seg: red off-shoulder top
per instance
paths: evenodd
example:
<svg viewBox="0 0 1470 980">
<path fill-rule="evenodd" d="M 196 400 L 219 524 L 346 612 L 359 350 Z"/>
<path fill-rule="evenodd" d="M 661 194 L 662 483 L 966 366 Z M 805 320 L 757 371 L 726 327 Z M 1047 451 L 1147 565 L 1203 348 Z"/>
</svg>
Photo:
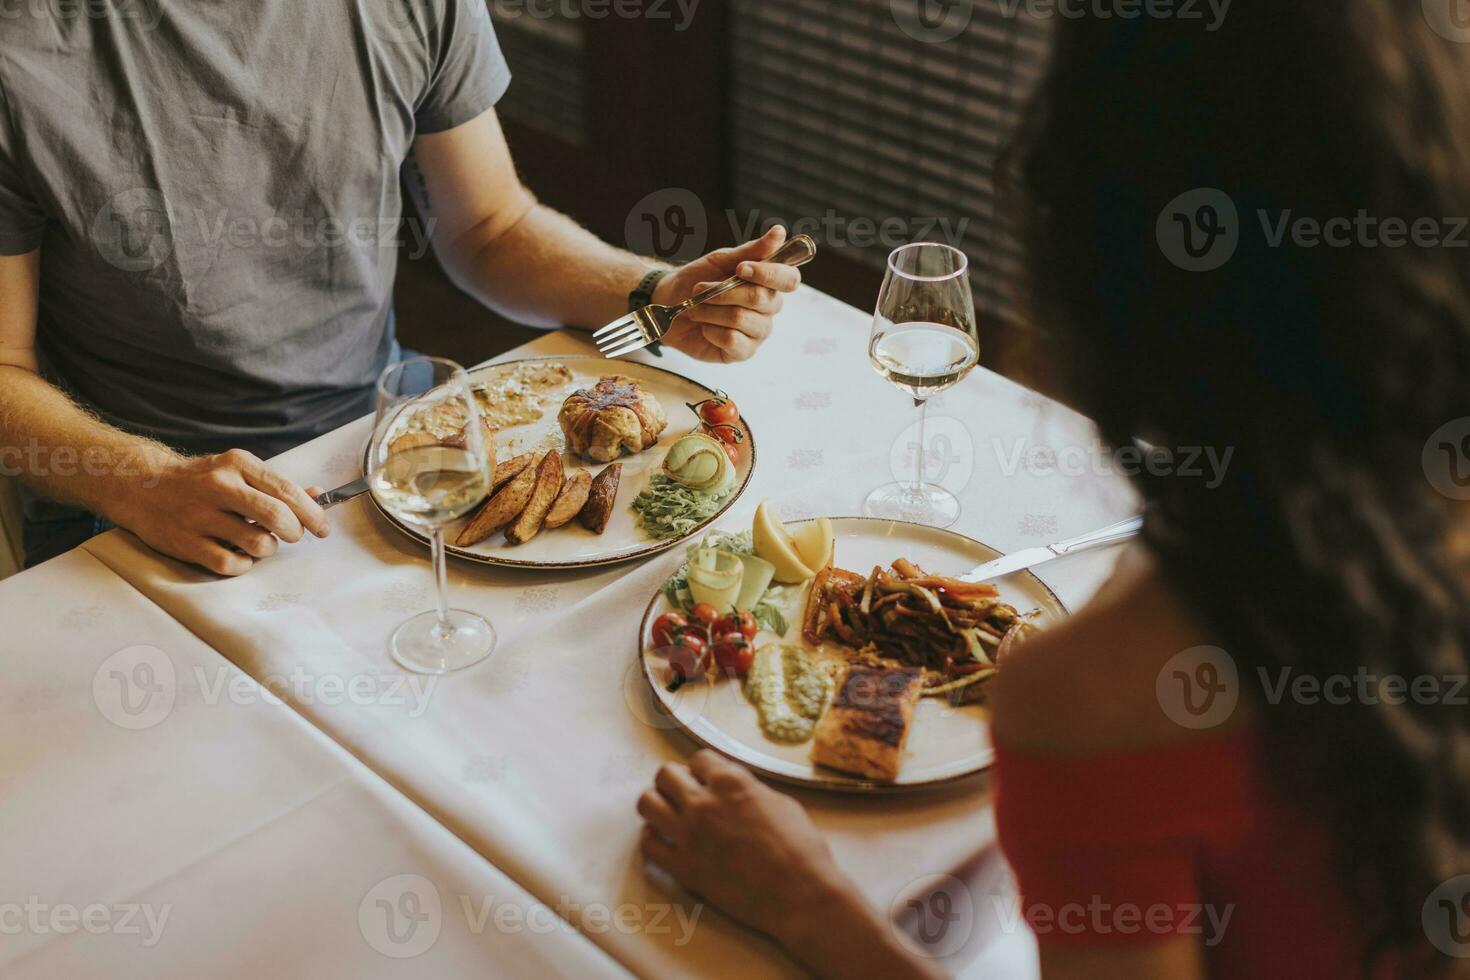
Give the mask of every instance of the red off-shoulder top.
<svg viewBox="0 0 1470 980">
<path fill-rule="evenodd" d="M 1000 841 L 1018 879 L 1025 917 L 1043 944 L 1104 945 L 1158 942 L 1182 934 L 1200 938 L 1211 978 L 1339 978 L 1360 976 L 1362 938 L 1352 925 L 1332 869 L 1323 828 L 1312 816 L 1278 803 L 1264 786 L 1258 738 L 1246 731 L 1146 752 L 1079 758 L 1043 757 L 996 748 L 995 797 Z"/>
</svg>

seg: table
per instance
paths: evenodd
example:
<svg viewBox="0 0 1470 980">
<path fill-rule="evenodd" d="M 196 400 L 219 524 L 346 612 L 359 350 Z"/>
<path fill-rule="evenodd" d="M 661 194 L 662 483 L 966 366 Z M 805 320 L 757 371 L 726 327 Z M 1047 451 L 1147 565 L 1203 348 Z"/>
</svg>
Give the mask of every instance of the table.
<svg viewBox="0 0 1470 980">
<path fill-rule="evenodd" d="M 91 541 L 85 550 L 247 674 L 264 683 L 300 674 L 305 682 L 284 692 L 289 706 L 538 899 L 554 907 L 623 966 L 641 975 L 790 976 L 796 969 L 778 950 L 650 875 L 637 855 L 635 800 L 664 760 L 686 758 L 693 746 L 654 715 L 635 668 L 637 621 L 652 594 L 680 560 L 677 554 L 614 569 L 546 574 L 452 565 L 454 603 L 489 615 L 502 634 L 493 659 L 457 676 L 422 682 L 417 695 L 398 699 L 326 697 L 345 678 L 400 675 L 387 658 L 386 639 L 399 621 L 433 602 L 426 552 L 391 527 L 365 498 L 334 512 L 332 537 L 288 547 L 243 578 L 222 582 L 152 553 L 124 532 Z M 757 502 L 771 497 L 784 517 L 856 514 L 871 487 L 904 474 L 915 418 L 911 401 L 879 379 L 866 362 L 868 316 L 807 287 L 790 300 L 773 339 L 753 363 L 724 366 L 698 365 L 672 351 L 661 364 L 735 395 L 759 440 L 761 461 L 750 489 L 722 526 L 746 527 Z M 1137 505 L 1122 475 L 1103 471 L 1091 426 L 1075 413 L 982 370 L 932 404 L 930 433 L 942 453 L 943 481 L 965 504 L 962 530 L 1004 551 L 1089 531 L 1129 515 Z M 953 868 L 993 839 L 984 778 L 935 795 L 884 800 L 798 794 L 866 895 L 883 908 L 900 903 L 922 878 Z M 337 485 L 356 477 L 370 422 L 363 420 L 274 460 L 275 467 L 302 484 Z M 1099 551 L 1048 568 L 1047 582 L 1074 608 L 1103 581 L 1116 555 Z M 958 952 L 949 967 L 967 972 L 1002 958 L 1021 974 L 1036 967 L 1026 936 L 1012 935 L 1009 942 Z M 584 336 L 549 334 L 507 357 L 591 352 Z"/>
<path fill-rule="evenodd" d="M 397 977 L 432 975 L 548 975 L 624 977 L 624 970 L 417 807 L 85 552 L 76 551 L 0 585 L 0 658 L 6 666 L 0 694 L 0 828 L 0 969 L 7 977 L 228 976 Z M 500 905 L 520 911 L 520 927 L 495 928 Z M 416 903 L 422 911 L 417 921 L 387 917 Z"/>
</svg>

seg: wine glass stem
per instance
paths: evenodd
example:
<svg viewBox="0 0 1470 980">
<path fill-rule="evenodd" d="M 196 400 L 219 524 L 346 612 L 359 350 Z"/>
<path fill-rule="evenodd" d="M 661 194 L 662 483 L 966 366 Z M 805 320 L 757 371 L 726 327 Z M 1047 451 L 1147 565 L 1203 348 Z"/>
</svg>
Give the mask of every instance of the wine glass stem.
<svg viewBox="0 0 1470 980">
<path fill-rule="evenodd" d="M 911 491 L 912 497 L 919 498 L 924 495 L 925 475 L 925 452 L 927 409 L 928 399 L 915 399 L 919 412 L 919 422 L 915 455 L 916 461 L 916 467 Z"/>
<path fill-rule="evenodd" d="M 448 617 L 448 592 L 445 535 L 443 527 L 436 527 L 432 533 L 433 558 L 435 570 L 437 594 L 438 631 L 441 638 L 448 637 L 452 632 Z"/>
</svg>

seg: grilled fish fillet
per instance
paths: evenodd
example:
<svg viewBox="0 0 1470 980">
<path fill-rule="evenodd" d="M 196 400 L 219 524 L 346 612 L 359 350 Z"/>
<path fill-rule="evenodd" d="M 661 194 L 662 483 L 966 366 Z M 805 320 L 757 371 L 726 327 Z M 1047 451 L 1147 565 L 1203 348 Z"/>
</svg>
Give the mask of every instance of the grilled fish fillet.
<svg viewBox="0 0 1470 980">
<path fill-rule="evenodd" d="M 834 700 L 815 728 L 812 752 L 813 762 L 826 767 L 876 780 L 891 781 L 897 778 L 902 762 L 902 756 L 916 704 L 922 693 L 923 671 L 917 668 L 882 668 L 855 664 L 848 667 L 838 685 Z"/>
</svg>

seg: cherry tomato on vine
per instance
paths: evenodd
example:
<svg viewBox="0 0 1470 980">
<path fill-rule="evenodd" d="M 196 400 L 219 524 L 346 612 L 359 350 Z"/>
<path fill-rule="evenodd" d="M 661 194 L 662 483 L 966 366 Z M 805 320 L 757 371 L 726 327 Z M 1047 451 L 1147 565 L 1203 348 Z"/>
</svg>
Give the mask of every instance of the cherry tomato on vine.
<svg viewBox="0 0 1470 980">
<path fill-rule="evenodd" d="M 653 645 L 660 647 L 673 645 L 681 634 L 689 625 L 688 619 L 680 612 L 669 612 L 658 617 L 654 622 L 652 630 Z"/>
<path fill-rule="evenodd" d="M 754 662 L 755 650 L 747 638 L 740 632 L 731 632 L 718 637 L 712 649 L 714 660 L 721 670 L 738 675 L 743 675 L 749 672 Z"/>
<path fill-rule="evenodd" d="M 721 618 L 713 627 L 713 633 L 717 636 L 721 636 L 731 633 L 740 633 L 748 640 L 753 640 L 758 632 L 758 625 L 751 613 L 744 611 L 737 611 L 728 614 Z"/>
<path fill-rule="evenodd" d="M 706 628 L 710 628 L 719 619 L 721 615 L 717 608 L 711 604 L 701 602 L 694 605 L 691 611 L 691 616 Z"/>
<path fill-rule="evenodd" d="M 704 678 L 709 665 L 709 654 L 704 640 L 692 634 L 686 634 L 680 637 L 678 644 L 669 650 L 669 664 L 675 676 L 684 681 L 696 681 Z"/>
<path fill-rule="evenodd" d="M 702 420 L 711 427 L 732 424 L 740 419 L 740 413 L 737 405 L 721 392 L 715 398 L 707 400 L 698 404 L 697 410 Z"/>
</svg>

